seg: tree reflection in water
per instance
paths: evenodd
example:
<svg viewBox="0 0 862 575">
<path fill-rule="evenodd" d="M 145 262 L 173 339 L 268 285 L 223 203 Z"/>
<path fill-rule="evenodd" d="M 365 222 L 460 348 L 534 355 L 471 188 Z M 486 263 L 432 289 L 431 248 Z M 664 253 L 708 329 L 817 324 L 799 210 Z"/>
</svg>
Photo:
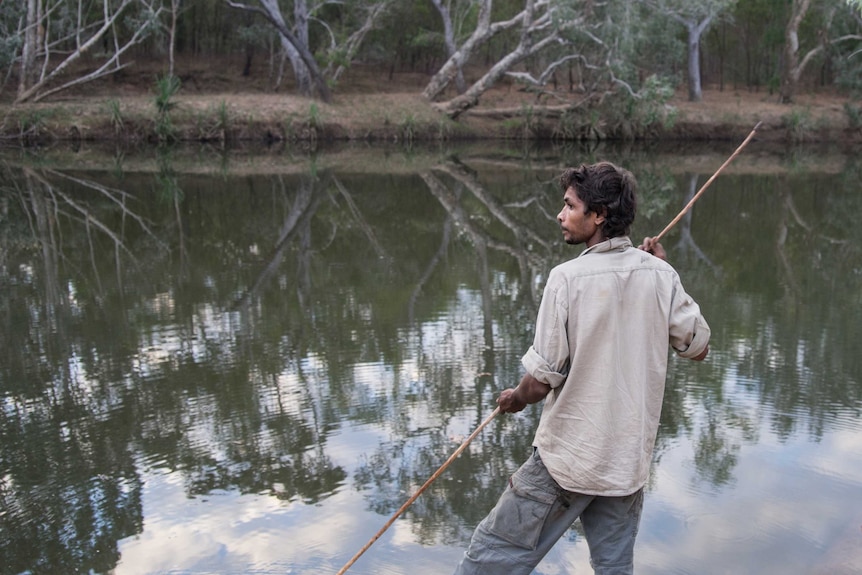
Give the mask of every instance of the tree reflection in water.
<svg viewBox="0 0 862 575">
<path fill-rule="evenodd" d="M 142 469 L 179 475 L 189 498 L 224 490 L 272 496 L 286 505 L 317 505 L 348 488 L 357 490 L 370 511 L 388 516 L 439 467 L 468 431 L 489 415 L 498 391 L 517 382 L 546 274 L 553 265 L 578 253 L 562 243 L 554 218 L 560 201 L 555 179 L 563 165 L 555 158 L 542 165 L 482 157 L 426 163 L 404 173 L 367 174 L 314 167 L 291 173 L 214 177 L 177 173 L 165 162 L 158 174 L 100 174 L 35 167 L 4 167 L 2 188 L 0 378 L 0 560 L 5 572 L 110 571 L 120 560 L 117 542 L 144 531 Z M 728 175 L 680 222 L 669 254 L 713 323 L 715 343 L 708 366 L 671 361 L 656 454 L 657 464 L 683 438 L 692 444 L 693 479 L 716 491 L 733 487 L 742 447 L 758 443 L 765 424 L 783 439 L 801 431 L 818 437 L 860 405 L 860 363 L 853 347 L 860 329 L 847 310 L 860 307 L 860 229 L 851 222 L 862 200 L 822 174 L 773 182 L 769 177 Z M 404 516 L 421 545 L 461 545 L 496 499 L 507 477 L 527 454 L 540 410 L 532 407 L 518 417 L 498 417 Z M 631 159 L 641 184 L 641 214 L 632 239 L 655 233 L 688 201 L 699 176 L 680 175 Z M 348 459 L 332 450 L 333 437 L 356 430 L 375 436 Z M 740 389 L 756 397 L 756 404 L 740 400 Z"/>
</svg>

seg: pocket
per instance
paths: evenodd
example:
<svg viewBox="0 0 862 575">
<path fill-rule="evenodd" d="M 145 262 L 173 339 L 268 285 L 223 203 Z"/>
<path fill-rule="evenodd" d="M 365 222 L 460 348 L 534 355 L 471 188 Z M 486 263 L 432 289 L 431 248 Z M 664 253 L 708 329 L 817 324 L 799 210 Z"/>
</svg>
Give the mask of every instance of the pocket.
<svg viewBox="0 0 862 575">
<path fill-rule="evenodd" d="M 523 468 L 510 477 L 509 484 L 496 505 L 487 518 L 487 528 L 489 532 L 518 547 L 535 551 L 545 523 L 553 504 L 559 496 L 556 489 L 550 492 L 524 479 L 524 475 L 529 476 L 529 470 Z M 530 461 L 535 464 L 535 458 Z"/>
</svg>

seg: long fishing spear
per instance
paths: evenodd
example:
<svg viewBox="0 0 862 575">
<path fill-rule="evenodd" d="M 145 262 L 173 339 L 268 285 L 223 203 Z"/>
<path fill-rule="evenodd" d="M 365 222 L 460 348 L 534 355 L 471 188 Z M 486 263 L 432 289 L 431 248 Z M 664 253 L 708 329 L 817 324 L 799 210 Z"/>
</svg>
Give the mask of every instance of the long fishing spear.
<svg viewBox="0 0 862 575">
<path fill-rule="evenodd" d="M 738 147 L 705 183 L 692 198 L 682 210 L 652 241 L 658 242 L 675 224 L 679 222 L 682 218 L 716 178 L 723 169 L 737 156 L 753 137 L 762 122 L 758 122 L 745 139 Z"/>
<path fill-rule="evenodd" d="M 462 443 L 445 462 L 393 515 L 379 531 L 367 542 L 365 546 L 361 549 L 338 571 L 337 575 L 343 575 L 355 562 L 388 528 L 430 485 L 458 456 L 481 431 L 497 416 L 500 411 L 498 406 Z"/>
<path fill-rule="evenodd" d="M 501 412 L 498 406 L 462 443 L 452 454 L 406 502 L 398 509 L 375 535 L 338 571 L 336 575 L 343 575 L 382 535 L 394 522 L 448 467 L 467 447 L 478 434 Z M 652 239 L 655 244 L 684 216 L 723 169 L 737 156 L 753 137 L 762 122 L 758 122 L 749 134 L 741 144 L 707 181 L 681 211 L 658 235 Z"/>
</svg>

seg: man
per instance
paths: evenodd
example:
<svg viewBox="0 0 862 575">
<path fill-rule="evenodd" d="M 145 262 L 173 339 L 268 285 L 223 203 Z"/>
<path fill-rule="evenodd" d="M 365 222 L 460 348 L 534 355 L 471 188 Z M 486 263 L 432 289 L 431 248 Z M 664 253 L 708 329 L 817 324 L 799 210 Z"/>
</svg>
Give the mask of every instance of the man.
<svg viewBox="0 0 862 575">
<path fill-rule="evenodd" d="M 516 388 L 503 391 L 497 401 L 502 412 L 513 413 L 541 400 L 545 401 L 533 444 L 533 454 L 511 478 L 496 506 L 477 528 L 455 574 L 529 574 L 576 519 L 580 518 L 590 551 L 592 567 L 597 575 L 632 574 L 633 552 L 661 409 L 667 368 L 668 344 L 682 357 L 700 361 L 707 356 L 710 330 L 696 303 L 685 292 L 676 271 L 665 260 L 665 249 L 650 237 L 636 250 L 628 236 L 636 211 L 636 182 L 631 173 L 606 161 L 565 171 L 559 179 L 565 205 L 557 216 L 566 243 L 587 245 L 579 256 L 551 270 L 538 313 L 533 343 L 522 359 L 526 373 Z"/>
</svg>

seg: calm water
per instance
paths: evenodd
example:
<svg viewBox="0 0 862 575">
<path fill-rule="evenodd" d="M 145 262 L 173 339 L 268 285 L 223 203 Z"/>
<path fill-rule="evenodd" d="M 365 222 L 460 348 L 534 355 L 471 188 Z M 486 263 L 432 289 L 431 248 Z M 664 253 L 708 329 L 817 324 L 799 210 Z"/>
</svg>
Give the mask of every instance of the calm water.
<svg viewBox="0 0 862 575">
<path fill-rule="evenodd" d="M 566 165 L 609 158 L 633 169 L 643 188 L 634 239 L 658 233 L 733 150 L 733 144 L 710 149 L 488 150 L 342 150 L 310 155 L 283 152 L 237 155 L 202 152 L 122 156 L 80 151 L 73 162 L 13 154 L 0 169 L 0 573 L 263 573 L 321 574 L 337 572 L 492 411 L 497 393 L 519 381 L 543 283 L 549 268 L 581 251 L 563 244 L 553 218 L 561 203 L 554 179 Z M 862 516 L 862 225 L 861 155 L 799 150 L 762 154 L 755 142 L 664 239 L 670 258 L 713 327 L 712 353 L 703 364 L 671 358 L 663 416 L 636 554 L 637 572 L 643 574 L 836 573 L 842 560 L 862 570 L 859 535 Z M 500 415 L 354 566 L 349 573 L 430 575 L 451 572 L 473 530 L 528 452 L 540 409 L 535 405 L 519 415 Z M 536 571 L 543 574 L 591 573 L 587 548 L 577 523 Z"/>
</svg>

